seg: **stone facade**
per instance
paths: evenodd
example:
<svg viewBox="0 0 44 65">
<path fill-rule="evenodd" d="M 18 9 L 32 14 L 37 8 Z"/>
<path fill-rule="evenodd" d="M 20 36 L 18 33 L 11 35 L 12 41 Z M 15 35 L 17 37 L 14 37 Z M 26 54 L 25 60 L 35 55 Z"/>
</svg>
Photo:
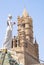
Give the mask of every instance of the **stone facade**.
<svg viewBox="0 0 44 65">
<path fill-rule="evenodd" d="M 36 64 L 40 63 L 39 60 L 39 54 L 38 45 L 35 39 L 35 42 L 32 41 L 34 41 L 33 34 L 33 21 L 31 17 L 30 15 L 29 17 L 29 15 L 25 9 L 24 9 L 22 17 L 18 16 L 18 36 L 16 38 L 15 35 L 12 41 L 12 49 L 10 49 L 14 52 L 15 50 L 17 59 L 18 60 L 20 64 L 25 65 Z"/>
</svg>

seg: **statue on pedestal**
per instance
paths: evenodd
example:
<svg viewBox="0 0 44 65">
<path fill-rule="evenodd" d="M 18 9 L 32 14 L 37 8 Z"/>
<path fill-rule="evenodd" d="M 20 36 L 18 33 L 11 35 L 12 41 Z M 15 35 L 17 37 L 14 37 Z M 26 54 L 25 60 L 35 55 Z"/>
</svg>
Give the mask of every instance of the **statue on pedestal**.
<svg viewBox="0 0 44 65">
<path fill-rule="evenodd" d="M 5 37 L 3 45 L 4 50 L 5 49 L 9 49 L 7 50 L 11 49 L 12 45 L 12 35 L 13 25 L 16 23 L 11 21 L 12 17 L 10 14 L 8 17 L 7 23 L 7 27 Z"/>
</svg>

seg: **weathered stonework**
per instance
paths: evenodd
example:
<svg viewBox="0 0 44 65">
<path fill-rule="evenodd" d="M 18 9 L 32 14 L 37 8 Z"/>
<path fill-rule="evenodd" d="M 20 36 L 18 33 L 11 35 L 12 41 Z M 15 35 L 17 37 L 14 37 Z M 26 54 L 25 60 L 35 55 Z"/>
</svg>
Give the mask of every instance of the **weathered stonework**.
<svg viewBox="0 0 44 65">
<path fill-rule="evenodd" d="M 40 63 L 39 60 L 39 54 L 38 49 L 38 45 L 36 41 L 33 43 L 34 40 L 33 35 L 33 24 L 32 19 L 28 14 L 25 9 L 22 16 L 23 17 L 18 16 L 18 38 L 15 38 L 13 40 L 13 46 L 11 50 L 14 52 L 16 52 L 17 61 L 18 59 L 20 64 L 21 63 L 23 65 L 37 64 Z M 14 40 L 16 39 L 16 41 Z M 18 40 L 17 41 L 17 39 L 18 39 Z M 15 47 L 15 45 L 16 45 L 16 46 Z"/>
</svg>

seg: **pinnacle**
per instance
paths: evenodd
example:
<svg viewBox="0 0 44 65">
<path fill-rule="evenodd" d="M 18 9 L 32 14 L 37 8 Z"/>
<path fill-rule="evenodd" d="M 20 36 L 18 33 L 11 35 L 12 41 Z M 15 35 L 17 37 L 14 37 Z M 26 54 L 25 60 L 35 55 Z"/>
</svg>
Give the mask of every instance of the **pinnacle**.
<svg viewBox="0 0 44 65">
<path fill-rule="evenodd" d="M 29 15 L 24 7 L 23 16 L 24 17 L 30 16 Z"/>
</svg>

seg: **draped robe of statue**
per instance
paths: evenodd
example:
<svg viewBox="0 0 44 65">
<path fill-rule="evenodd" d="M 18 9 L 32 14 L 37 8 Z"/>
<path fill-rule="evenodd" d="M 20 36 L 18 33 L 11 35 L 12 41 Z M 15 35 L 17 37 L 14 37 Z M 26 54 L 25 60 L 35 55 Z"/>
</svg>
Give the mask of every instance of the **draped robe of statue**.
<svg viewBox="0 0 44 65">
<path fill-rule="evenodd" d="M 3 46 L 5 50 L 6 49 L 11 49 L 12 45 L 12 36 L 13 24 L 11 21 L 11 18 L 8 18 L 8 22 L 7 20 L 8 25 L 6 31 L 4 42 Z"/>
</svg>

